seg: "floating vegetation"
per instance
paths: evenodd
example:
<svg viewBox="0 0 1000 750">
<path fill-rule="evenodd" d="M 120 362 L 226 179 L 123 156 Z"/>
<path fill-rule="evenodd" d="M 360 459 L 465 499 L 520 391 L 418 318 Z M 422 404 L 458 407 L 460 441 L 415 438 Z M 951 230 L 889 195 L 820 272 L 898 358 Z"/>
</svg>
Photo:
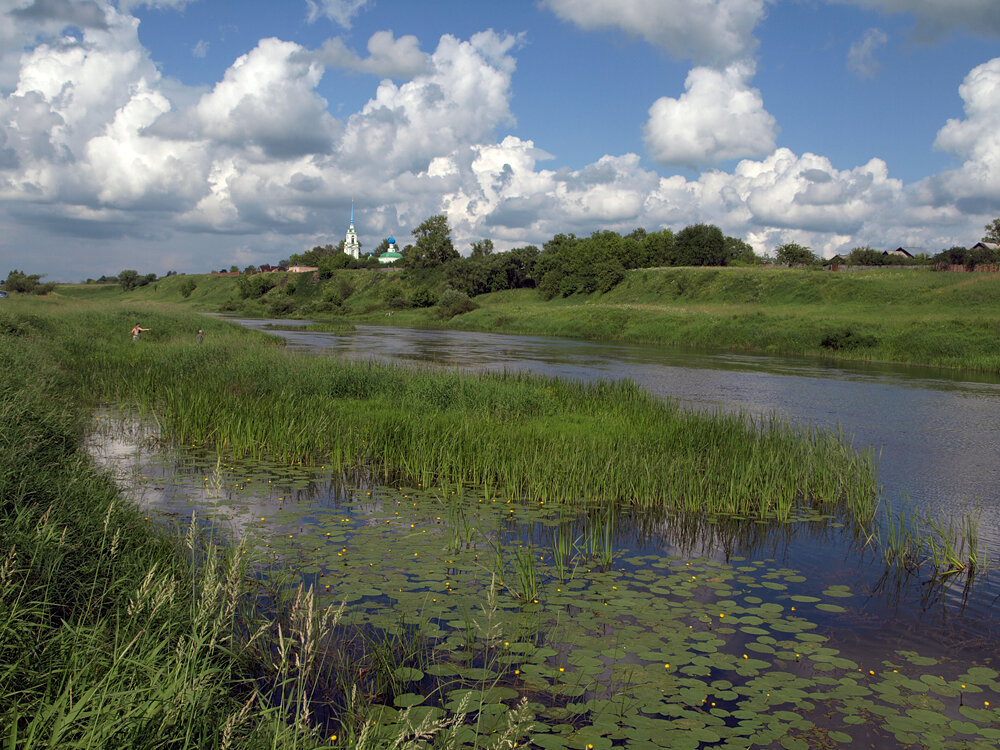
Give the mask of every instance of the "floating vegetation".
<svg viewBox="0 0 1000 750">
<path fill-rule="evenodd" d="M 327 492 L 310 493 L 321 479 L 303 467 L 233 465 L 222 468 L 217 490 L 195 486 L 195 474 L 150 477 L 150 502 L 177 510 L 190 500 L 228 526 L 251 558 L 264 562 L 262 576 L 272 570 L 306 583 L 320 603 L 345 605 L 330 642 L 331 693 L 313 693 L 313 701 L 327 700 L 327 728 L 348 746 L 434 727 L 461 747 L 483 743 L 475 738 L 522 735 L 541 748 L 772 746 L 807 748 L 860 742 L 881 747 L 993 748 L 1000 739 L 1000 676 L 993 652 L 971 649 L 930 656 L 899 645 L 894 635 L 851 650 L 831 638 L 829 627 L 850 628 L 863 599 L 848 582 L 816 583 L 773 560 L 669 555 L 626 547 L 605 508 L 514 502 L 500 494 L 465 487 L 356 485 L 353 489 Z M 831 519 L 814 513 L 799 523 L 826 525 Z"/>
</svg>

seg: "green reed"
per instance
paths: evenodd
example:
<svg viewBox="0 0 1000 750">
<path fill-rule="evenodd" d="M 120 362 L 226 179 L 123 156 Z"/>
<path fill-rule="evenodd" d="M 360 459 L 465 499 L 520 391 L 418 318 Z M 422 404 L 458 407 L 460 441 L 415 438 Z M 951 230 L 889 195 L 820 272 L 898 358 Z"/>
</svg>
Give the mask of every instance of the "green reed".
<svg viewBox="0 0 1000 750">
<path fill-rule="evenodd" d="M 913 507 L 905 503 L 898 512 L 888 503 L 878 518 L 873 519 L 864 535 L 864 546 L 872 548 L 884 559 L 887 567 L 912 572 L 929 568 L 935 578 L 944 578 L 964 572 L 973 577 L 979 570 L 986 554 L 979 540 L 980 511 L 969 512 L 944 520 L 928 514 L 921 514 Z"/>
<path fill-rule="evenodd" d="M 854 514 L 869 514 L 878 495 L 872 455 L 854 451 L 839 435 L 794 427 L 775 417 L 755 420 L 741 415 L 684 413 L 674 403 L 660 401 L 630 382 L 577 383 L 521 374 L 474 374 L 341 361 L 313 356 L 289 355 L 265 336 L 159 307 L 145 310 L 80 306 L 38 312 L 50 334 L 46 342 L 89 397 L 139 408 L 159 421 L 168 437 L 186 444 L 213 444 L 222 456 L 259 458 L 272 455 L 289 462 L 320 459 L 342 468 L 365 467 L 388 480 L 402 475 L 429 483 L 485 485 L 498 495 L 535 501 L 618 504 L 787 520 L 796 506 L 845 507 Z M 121 330 L 135 317 L 153 329 L 148 338 L 133 343 Z M 207 325 L 205 343 L 197 345 L 187 331 Z"/>
<path fill-rule="evenodd" d="M 537 601 L 538 591 L 538 575 L 534 560 L 534 553 L 530 547 L 518 547 L 513 550 L 517 587 L 514 594 L 524 602 L 530 602 Z"/>
<path fill-rule="evenodd" d="M 560 582 L 565 583 L 568 577 L 572 578 L 572 571 L 574 552 L 578 539 L 573 535 L 573 524 L 560 523 L 552 537 L 551 546 L 553 565 Z"/>
</svg>

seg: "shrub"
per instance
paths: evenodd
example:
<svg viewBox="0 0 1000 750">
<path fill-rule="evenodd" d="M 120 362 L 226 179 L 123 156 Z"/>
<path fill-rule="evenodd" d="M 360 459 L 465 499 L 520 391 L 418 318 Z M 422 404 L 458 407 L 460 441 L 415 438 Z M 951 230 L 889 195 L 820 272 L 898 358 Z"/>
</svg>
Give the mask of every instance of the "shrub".
<svg viewBox="0 0 1000 750">
<path fill-rule="evenodd" d="M 431 307 L 438 303 L 438 297 L 427 286 L 421 286 L 414 290 L 410 298 L 411 303 L 414 307 L 421 308 Z"/>
<path fill-rule="evenodd" d="M 40 283 L 43 274 L 26 274 L 17 270 L 12 270 L 7 277 L 4 288 L 8 291 L 32 294 L 43 295 L 52 291 L 55 287 L 55 282 Z"/>
<path fill-rule="evenodd" d="M 180 284 L 179 288 L 181 295 L 185 298 L 189 297 L 197 286 L 196 282 L 190 278 L 186 278 Z"/>
<path fill-rule="evenodd" d="M 265 273 L 267 274 L 241 275 L 237 280 L 237 284 L 241 297 L 248 299 L 255 299 L 262 296 L 277 285 L 277 281 L 274 273 Z"/>
<path fill-rule="evenodd" d="M 477 309 L 478 305 L 474 302 L 464 293 L 454 289 L 449 288 L 442 293 L 439 300 L 438 317 L 445 319 Z"/>
<path fill-rule="evenodd" d="M 289 314 L 295 310 L 296 306 L 293 300 L 286 296 L 278 296 L 267 299 L 266 306 L 267 310 L 270 315 L 278 317 Z"/>
<path fill-rule="evenodd" d="M 829 333 L 821 340 L 820 345 L 824 348 L 837 351 L 846 350 L 851 350 L 874 346 L 878 343 L 877 337 L 873 335 L 854 331 L 848 327 L 843 329 Z"/>
<path fill-rule="evenodd" d="M 382 298 L 386 305 L 391 308 L 398 309 L 407 307 L 410 303 L 406 297 L 401 287 L 397 285 L 390 285 L 382 292 Z"/>
</svg>

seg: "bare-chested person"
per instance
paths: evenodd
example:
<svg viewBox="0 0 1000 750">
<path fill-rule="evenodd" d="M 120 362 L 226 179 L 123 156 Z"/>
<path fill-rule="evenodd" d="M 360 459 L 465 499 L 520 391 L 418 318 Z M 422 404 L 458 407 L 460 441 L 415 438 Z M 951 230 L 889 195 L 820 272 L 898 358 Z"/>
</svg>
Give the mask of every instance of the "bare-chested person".
<svg viewBox="0 0 1000 750">
<path fill-rule="evenodd" d="M 143 328 L 137 323 L 134 327 L 131 332 L 133 341 L 137 341 L 141 332 L 148 331 L 151 329 L 147 328 Z"/>
</svg>

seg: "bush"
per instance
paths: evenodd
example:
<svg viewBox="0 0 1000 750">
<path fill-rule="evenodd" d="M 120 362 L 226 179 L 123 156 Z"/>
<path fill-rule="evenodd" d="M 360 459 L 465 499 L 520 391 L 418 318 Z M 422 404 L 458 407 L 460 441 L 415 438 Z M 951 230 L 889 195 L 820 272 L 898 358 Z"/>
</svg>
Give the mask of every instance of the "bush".
<svg viewBox="0 0 1000 750">
<path fill-rule="evenodd" d="M 828 334 L 821 340 L 820 345 L 824 348 L 837 351 L 851 350 L 874 346 L 878 343 L 877 337 L 873 335 L 857 332 L 849 328 L 845 328 Z"/>
<path fill-rule="evenodd" d="M 411 295 L 410 299 L 411 303 L 414 307 L 421 308 L 431 307 L 438 303 L 438 296 L 425 286 L 420 286 Z"/>
<path fill-rule="evenodd" d="M 295 302 L 287 296 L 278 296 L 267 299 L 266 308 L 269 314 L 276 317 L 284 316 L 294 311 L 296 307 Z"/>
<path fill-rule="evenodd" d="M 179 288 L 181 295 L 185 298 L 189 297 L 197 286 L 196 282 L 190 278 L 186 278 L 180 284 Z"/>
<path fill-rule="evenodd" d="M 262 296 L 277 285 L 277 280 L 274 278 L 276 274 L 271 273 L 248 275 L 241 275 L 237 280 L 237 284 L 241 297 L 248 299 L 255 299 Z"/>
<path fill-rule="evenodd" d="M 382 299 L 388 307 L 395 309 L 401 309 L 409 306 L 410 302 L 406 297 L 401 287 L 397 285 L 390 285 L 382 292 Z"/>
<path fill-rule="evenodd" d="M 354 293 L 355 289 L 350 279 L 345 276 L 341 276 L 336 282 L 336 290 L 342 300 L 347 300 Z"/>
<path fill-rule="evenodd" d="M 43 274 L 31 274 L 29 275 L 17 270 L 10 271 L 4 286 L 7 291 L 41 295 L 51 292 L 55 287 L 55 282 L 40 283 Z"/>
<path fill-rule="evenodd" d="M 478 308 L 478 305 L 474 302 L 464 293 L 454 289 L 449 288 L 444 291 L 441 296 L 439 302 L 438 317 L 445 319 L 469 312 Z"/>
</svg>

